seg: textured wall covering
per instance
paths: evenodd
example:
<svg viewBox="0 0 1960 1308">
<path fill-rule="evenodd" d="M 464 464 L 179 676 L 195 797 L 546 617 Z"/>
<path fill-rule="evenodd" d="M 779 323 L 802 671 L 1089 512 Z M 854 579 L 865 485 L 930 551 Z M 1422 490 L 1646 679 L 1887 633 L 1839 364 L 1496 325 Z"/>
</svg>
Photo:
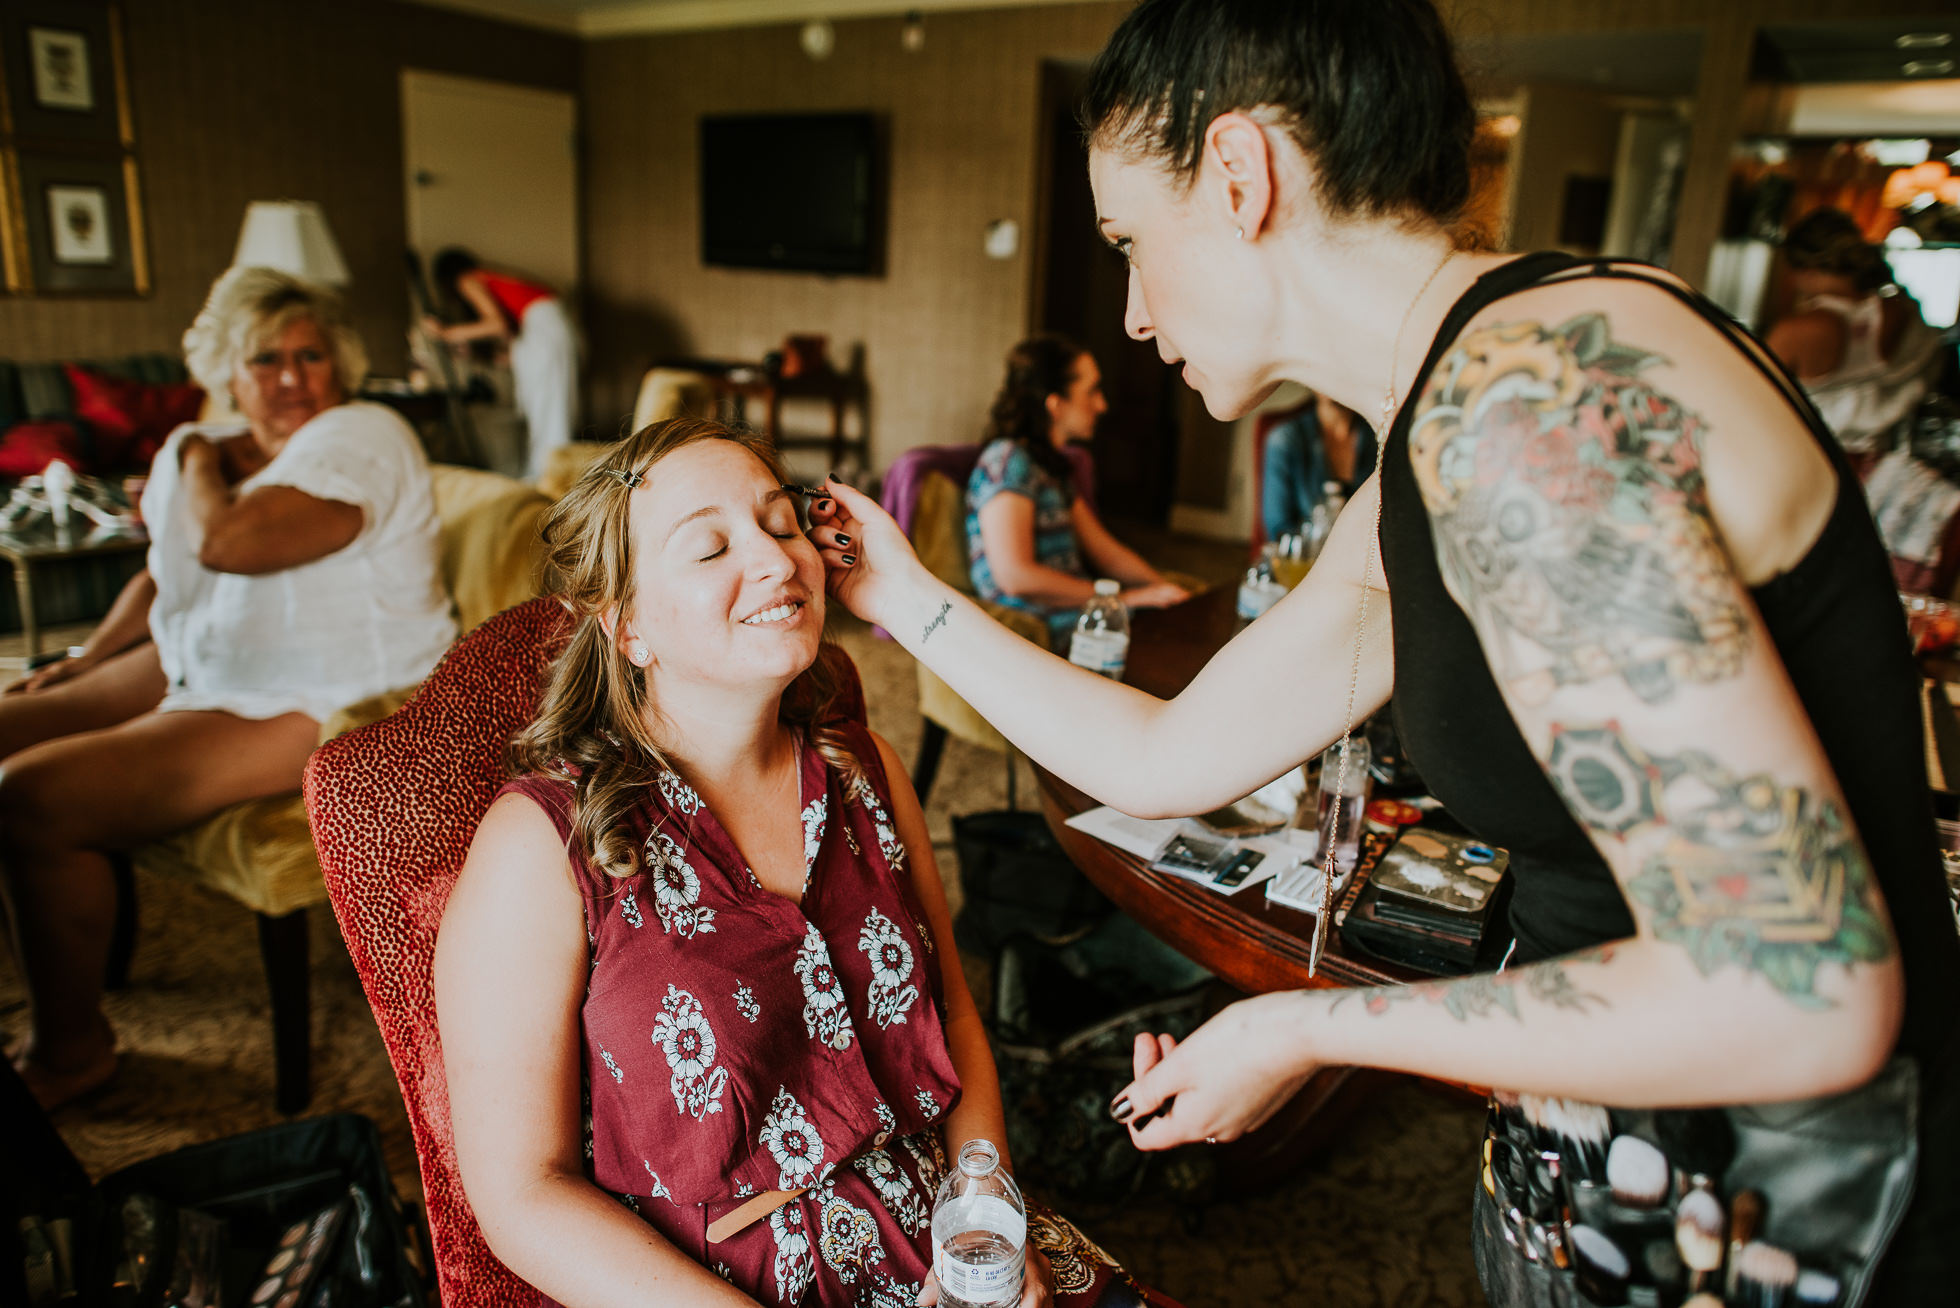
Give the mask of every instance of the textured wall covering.
<svg viewBox="0 0 1960 1308">
<path fill-rule="evenodd" d="M 587 49 L 585 86 L 588 327 L 592 344 L 591 415 L 596 422 L 630 411 L 638 375 L 654 355 L 674 352 L 755 358 L 794 331 L 828 334 L 837 362 L 862 342 L 870 384 L 876 465 L 914 444 L 976 440 L 1006 351 L 1026 327 L 1031 276 L 1028 239 L 1013 260 L 993 261 L 982 252 L 983 229 L 992 218 L 1014 218 L 1028 234 L 1034 218 L 1041 60 L 1093 56 L 1128 6 L 1089 5 L 930 14 L 922 52 L 903 51 L 898 20 L 838 21 L 834 55 L 818 64 L 801 52 L 794 25 L 594 41 Z M 890 123 L 886 263 L 882 277 L 840 277 L 703 267 L 699 246 L 697 122 L 706 113 L 871 109 Z M 790 415 L 800 429 L 822 417 Z"/>
<path fill-rule="evenodd" d="M 141 350 L 174 350 L 214 277 L 228 264 L 246 204 L 253 199 L 300 198 L 321 202 L 350 267 L 350 304 L 379 370 L 400 372 L 408 314 L 401 261 L 405 232 L 399 74 L 406 66 L 574 91 L 578 86 L 579 44 L 575 39 L 389 0 L 269 4 L 256 0 L 126 0 L 122 8 L 154 290 L 148 298 L 0 298 L 0 357 L 47 359 L 119 355 Z"/>
</svg>

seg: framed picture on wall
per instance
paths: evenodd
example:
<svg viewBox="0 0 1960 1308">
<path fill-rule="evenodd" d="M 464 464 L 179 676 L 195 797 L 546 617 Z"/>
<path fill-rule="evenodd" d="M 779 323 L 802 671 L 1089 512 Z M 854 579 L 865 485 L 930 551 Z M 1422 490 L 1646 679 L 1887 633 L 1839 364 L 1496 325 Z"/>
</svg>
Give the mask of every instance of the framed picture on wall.
<svg viewBox="0 0 1960 1308">
<path fill-rule="evenodd" d="M 0 93 L 4 93 L 4 116 L 0 124 L 15 142 L 87 143 L 126 148 L 133 143 L 118 5 L 80 0 L 10 0 L 0 8 Z"/>
<path fill-rule="evenodd" d="M 133 157 L 120 154 L 67 156 L 24 150 L 8 152 L 5 162 L 9 217 L 7 228 L 10 290 L 41 294 L 147 294 L 149 282 L 137 170 Z"/>
</svg>

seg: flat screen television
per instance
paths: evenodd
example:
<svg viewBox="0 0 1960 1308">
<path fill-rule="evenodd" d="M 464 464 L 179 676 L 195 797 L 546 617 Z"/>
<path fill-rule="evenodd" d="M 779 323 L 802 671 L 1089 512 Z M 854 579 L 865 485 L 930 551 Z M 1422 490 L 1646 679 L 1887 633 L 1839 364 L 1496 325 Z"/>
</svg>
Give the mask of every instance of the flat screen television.
<svg viewBox="0 0 1960 1308">
<path fill-rule="evenodd" d="M 881 222 L 876 120 L 868 112 L 783 115 L 705 116 L 700 123 L 702 256 L 707 265 L 858 274 L 879 271 Z"/>
</svg>

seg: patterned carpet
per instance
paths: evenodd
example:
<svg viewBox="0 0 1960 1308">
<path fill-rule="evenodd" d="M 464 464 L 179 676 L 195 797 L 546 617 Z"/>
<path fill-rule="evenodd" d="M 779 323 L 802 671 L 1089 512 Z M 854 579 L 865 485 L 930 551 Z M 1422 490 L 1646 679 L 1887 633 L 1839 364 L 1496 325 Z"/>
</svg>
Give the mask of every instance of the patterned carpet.
<svg viewBox="0 0 1960 1308">
<path fill-rule="evenodd" d="M 1193 1308 L 1262 1303 L 1371 1307 L 1482 1304 L 1468 1250 L 1468 1217 L 1481 1108 L 1409 1081 L 1397 1081 L 1352 1120 L 1347 1135 L 1292 1183 L 1273 1193 L 1188 1212 L 1148 1192 L 1119 1213 L 1082 1221 L 1087 1232 L 1140 1277 Z M 197 889 L 145 879 L 140 885 L 141 925 L 131 985 L 107 1004 L 125 1053 L 121 1075 L 108 1089 L 55 1115 L 63 1135 L 94 1176 L 165 1150 L 273 1123 L 269 1011 L 252 920 L 238 905 Z M 363 1112 L 379 1124 L 398 1183 L 412 1196 L 419 1190 L 405 1115 L 381 1042 L 329 913 L 313 914 L 314 1097 L 310 1112 Z M 908 759 L 917 749 L 916 683 L 909 655 L 846 619 L 837 633 L 864 675 L 874 725 Z M 1006 806 L 1007 774 L 1002 758 L 954 741 L 948 744 L 927 812 L 955 900 L 950 815 Z M 0 949 L 0 1026 L 13 1033 L 23 1021 L 24 997 L 8 950 Z M 1229 570 L 1231 559 L 1200 553 L 1163 562 L 1203 575 Z M 1023 762 L 1015 782 L 1021 806 L 1033 804 L 1034 784 Z"/>
</svg>

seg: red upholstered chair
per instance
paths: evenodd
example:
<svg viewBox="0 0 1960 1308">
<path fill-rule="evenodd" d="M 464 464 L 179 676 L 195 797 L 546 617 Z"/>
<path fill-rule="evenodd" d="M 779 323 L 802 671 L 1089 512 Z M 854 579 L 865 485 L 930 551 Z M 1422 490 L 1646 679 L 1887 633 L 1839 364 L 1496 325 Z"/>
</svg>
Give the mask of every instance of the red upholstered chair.
<svg viewBox="0 0 1960 1308">
<path fill-rule="evenodd" d="M 330 741 L 313 754 L 304 778 L 307 807 L 328 894 L 402 1088 L 416 1144 L 443 1305 L 462 1308 L 536 1303 L 536 1294 L 491 1254 L 465 1198 L 457 1170 L 433 995 L 432 962 L 441 917 L 477 826 L 506 775 L 503 752 L 508 739 L 534 715 L 546 669 L 570 635 L 569 615 L 548 595 L 503 611 L 461 639 L 404 706 L 388 718 Z M 847 659 L 846 711 L 862 721 L 864 696 Z"/>
</svg>

